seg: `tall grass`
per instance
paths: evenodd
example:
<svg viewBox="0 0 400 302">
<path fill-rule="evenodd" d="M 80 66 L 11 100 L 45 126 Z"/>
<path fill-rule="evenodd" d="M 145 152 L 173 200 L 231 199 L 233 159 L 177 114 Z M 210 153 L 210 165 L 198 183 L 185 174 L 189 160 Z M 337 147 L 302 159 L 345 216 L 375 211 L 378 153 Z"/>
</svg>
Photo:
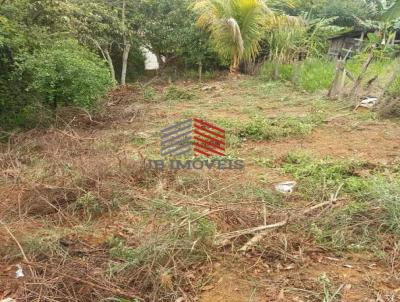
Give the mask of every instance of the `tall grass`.
<svg viewBox="0 0 400 302">
<path fill-rule="evenodd" d="M 375 205 L 383 208 L 385 213 L 385 217 L 382 222 L 383 226 L 385 227 L 394 233 L 400 236 L 400 179 L 389 181 L 383 178 L 377 178 L 372 184 L 371 192 L 372 200 L 375 204 Z"/>
<path fill-rule="evenodd" d="M 315 92 L 319 90 L 328 89 L 333 80 L 335 71 L 335 66 L 334 62 L 327 59 L 313 58 L 309 58 L 302 62 L 290 64 L 277 64 L 271 61 L 266 62 L 261 70 L 261 77 L 268 80 L 278 80 L 292 82 L 297 87 L 311 93 Z"/>
</svg>

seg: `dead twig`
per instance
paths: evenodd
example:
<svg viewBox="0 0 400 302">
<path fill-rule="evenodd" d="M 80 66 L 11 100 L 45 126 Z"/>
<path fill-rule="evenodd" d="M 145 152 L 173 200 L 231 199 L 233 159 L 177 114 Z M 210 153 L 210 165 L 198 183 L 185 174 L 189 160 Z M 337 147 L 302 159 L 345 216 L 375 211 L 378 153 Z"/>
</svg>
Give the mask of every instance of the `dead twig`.
<svg viewBox="0 0 400 302">
<path fill-rule="evenodd" d="M 35 263 L 25 260 L 24 263 L 29 266 L 31 267 L 35 267 L 43 269 L 45 269 L 55 275 L 58 275 L 72 280 L 79 283 L 88 285 L 94 288 L 108 292 L 118 296 L 127 298 L 131 299 L 135 299 L 139 301 L 144 301 L 144 299 L 140 298 L 137 294 L 133 293 L 127 292 L 118 288 L 113 288 L 98 284 L 87 280 L 64 273 L 59 270 L 57 270 L 51 269 L 46 266 L 40 265 L 42 264 Z"/>
<path fill-rule="evenodd" d="M 58 130 L 56 131 L 66 136 L 76 140 L 94 140 L 97 138 L 85 137 L 75 136 L 70 134 L 66 132 L 61 130 Z"/>
<path fill-rule="evenodd" d="M 25 252 L 22 246 L 15 236 L 8 227 L 1 219 L 0 221 L 0 225 L 2 225 L 6 231 L 10 236 L 16 244 L 18 247 L 20 251 L 25 262 L 29 261 Z M 30 267 L 29 267 L 32 277 L 35 277 L 35 274 L 32 268 Z"/>
<path fill-rule="evenodd" d="M 256 233 L 256 235 L 240 248 L 240 251 L 245 252 L 264 238 L 268 234 L 269 230 L 281 227 L 286 225 L 290 222 L 295 221 L 302 218 L 308 214 L 318 209 L 323 208 L 327 206 L 332 206 L 338 200 L 338 196 L 343 185 L 342 183 L 338 188 L 335 193 L 330 195 L 330 200 L 318 204 L 310 207 L 302 211 L 300 214 L 292 216 L 292 217 L 288 214 L 286 219 L 279 222 L 273 224 L 260 226 L 253 228 L 246 229 L 218 235 L 216 237 L 216 245 L 224 245 L 232 239 L 240 236 L 252 234 Z"/>
<path fill-rule="evenodd" d="M 1 220 L 0 219 L 0 223 L 4 228 L 10 236 L 14 241 L 18 247 L 25 261 L 29 261 L 26 255 L 22 246 L 14 235 L 5 223 Z"/>
</svg>

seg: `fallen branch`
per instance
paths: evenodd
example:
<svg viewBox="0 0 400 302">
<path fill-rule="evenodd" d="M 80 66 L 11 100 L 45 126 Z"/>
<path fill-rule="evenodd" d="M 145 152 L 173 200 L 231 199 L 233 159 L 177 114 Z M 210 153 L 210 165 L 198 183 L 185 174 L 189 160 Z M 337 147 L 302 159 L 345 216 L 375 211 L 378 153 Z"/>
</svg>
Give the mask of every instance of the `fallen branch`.
<svg viewBox="0 0 400 302">
<path fill-rule="evenodd" d="M 240 236 L 252 234 L 256 233 L 256 235 L 240 248 L 240 251 L 245 252 L 264 238 L 269 232 L 272 229 L 278 228 L 286 225 L 290 222 L 295 221 L 318 209 L 326 207 L 331 206 L 338 201 L 338 196 L 343 184 L 341 184 L 333 195 L 332 193 L 329 201 L 325 201 L 316 205 L 310 207 L 304 210 L 300 214 L 290 217 L 289 213 L 286 219 L 279 222 L 273 224 L 260 226 L 253 228 L 235 231 L 229 233 L 221 234 L 216 236 L 215 245 L 226 245 L 232 239 Z"/>
<path fill-rule="evenodd" d="M 76 140 L 95 140 L 96 138 L 89 137 L 85 137 L 75 136 L 70 134 L 66 132 L 61 130 L 58 130 L 56 131 L 66 136 Z"/>
<path fill-rule="evenodd" d="M 267 225 L 268 229 L 265 230 L 256 235 L 251 239 L 244 245 L 242 247 L 240 250 L 240 251 L 245 252 L 253 246 L 263 239 L 266 234 L 270 232 L 268 231 L 273 228 L 280 227 L 285 225 L 289 222 L 289 218 L 285 220 L 280 222 L 273 225 Z"/>
<path fill-rule="evenodd" d="M 241 230 L 235 231 L 228 233 L 221 234 L 216 236 L 216 245 L 221 245 L 221 243 L 224 243 L 231 239 L 241 236 L 255 233 L 267 230 L 281 227 L 285 225 L 289 222 L 289 218 L 274 224 L 260 226 L 252 228 Z"/>
</svg>

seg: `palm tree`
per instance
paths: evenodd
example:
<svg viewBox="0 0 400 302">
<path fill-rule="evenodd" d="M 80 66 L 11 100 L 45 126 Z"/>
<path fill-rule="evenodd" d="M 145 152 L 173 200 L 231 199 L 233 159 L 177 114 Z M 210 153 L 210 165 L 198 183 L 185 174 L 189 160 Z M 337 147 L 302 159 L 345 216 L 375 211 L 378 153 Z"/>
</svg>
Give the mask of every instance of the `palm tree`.
<svg viewBox="0 0 400 302">
<path fill-rule="evenodd" d="M 248 62 L 254 60 L 260 50 L 260 42 L 263 36 L 264 32 L 266 16 L 270 11 L 265 5 L 262 0 L 200 0 L 194 4 L 193 8 L 198 14 L 197 25 L 202 28 L 208 30 L 210 33 L 213 46 L 222 59 L 230 61 L 230 72 L 236 72 L 241 62 Z"/>
</svg>

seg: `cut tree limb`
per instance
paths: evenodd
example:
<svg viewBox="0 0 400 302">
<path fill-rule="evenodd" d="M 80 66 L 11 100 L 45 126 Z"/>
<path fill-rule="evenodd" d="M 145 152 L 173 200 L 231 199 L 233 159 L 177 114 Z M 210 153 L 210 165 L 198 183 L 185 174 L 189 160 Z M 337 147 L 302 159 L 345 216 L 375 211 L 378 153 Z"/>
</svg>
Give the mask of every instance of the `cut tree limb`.
<svg viewBox="0 0 400 302">
<path fill-rule="evenodd" d="M 240 251 L 245 252 L 248 250 L 264 238 L 269 232 L 269 230 L 281 227 L 286 225 L 290 222 L 297 220 L 318 209 L 323 208 L 327 206 L 331 206 L 338 201 L 338 196 L 343 184 L 341 184 L 338 188 L 335 193 L 330 195 L 330 200 L 318 204 L 305 209 L 299 214 L 291 217 L 288 215 L 286 219 L 277 223 L 266 225 L 261 226 L 253 228 L 236 231 L 219 235 L 216 238 L 216 245 L 225 245 L 228 241 L 232 239 L 243 235 L 247 235 L 256 233 L 256 235 L 252 238 L 244 245 L 240 248 Z"/>
</svg>

